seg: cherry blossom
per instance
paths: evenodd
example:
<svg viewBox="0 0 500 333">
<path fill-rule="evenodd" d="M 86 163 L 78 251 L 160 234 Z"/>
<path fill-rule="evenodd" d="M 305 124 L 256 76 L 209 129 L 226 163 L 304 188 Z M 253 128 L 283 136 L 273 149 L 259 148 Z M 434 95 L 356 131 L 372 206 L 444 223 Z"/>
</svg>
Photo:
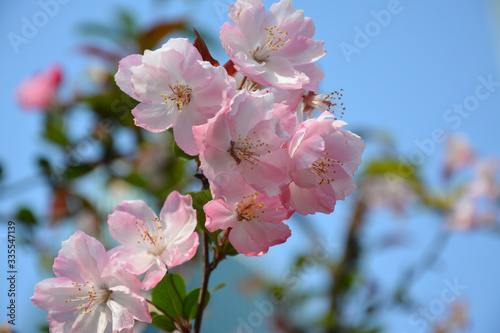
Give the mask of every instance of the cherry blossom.
<svg viewBox="0 0 500 333">
<path fill-rule="evenodd" d="M 201 55 L 195 47 L 189 43 L 189 39 L 175 38 L 170 40 L 159 49 L 152 51 L 146 50 L 144 55 L 134 54 L 121 60 L 118 72 L 115 77 L 117 85 L 126 93 L 142 103 L 132 110 L 136 125 L 153 132 L 160 132 L 173 127 L 175 139 L 180 148 L 190 155 L 198 154 L 192 131 L 193 126 L 203 124 L 217 113 L 225 103 L 234 95 L 235 87 L 235 80 L 227 74 L 223 67 L 215 67 L 206 61 L 202 61 Z"/>
<path fill-rule="evenodd" d="M 48 108 L 55 98 L 62 78 L 62 68 L 58 65 L 53 65 L 46 70 L 38 73 L 29 79 L 26 80 L 21 83 L 16 92 L 17 102 L 25 109 L 40 109 L 40 110 Z"/>
<path fill-rule="evenodd" d="M 98 241 L 82 232 L 78 231 L 62 244 L 59 254 L 55 260 L 53 268 L 56 278 L 50 278 L 38 283 L 35 287 L 34 295 L 31 299 L 36 306 L 49 311 L 47 318 L 51 332 L 133 332 L 134 319 L 150 323 L 151 319 L 145 298 L 140 294 L 141 284 L 139 278 L 122 267 L 112 263 L 102 244 Z"/>
<path fill-rule="evenodd" d="M 323 72 L 313 63 L 324 56 L 326 52 L 323 48 L 323 42 L 312 39 L 315 32 L 315 28 L 311 18 L 304 17 L 302 10 L 296 10 L 293 6 L 291 0 L 283 0 L 278 3 L 273 4 L 267 13 L 261 0 L 239 0 L 234 4 L 229 5 L 229 17 L 233 25 L 227 22 L 221 27 L 220 38 L 224 49 L 233 62 L 237 70 L 257 83 L 268 86 L 272 85 L 287 89 L 305 89 L 317 91 L 318 82 L 324 78 Z"/>
<path fill-rule="evenodd" d="M 454 135 L 450 135 L 446 143 L 446 147 L 444 161 L 444 174 L 445 178 L 449 178 L 454 172 L 459 170 L 469 165 L 471 165 L 475 157 L 475 153 L 469 141 L 463 136 L 456 134 L 452 134 Z"/>
<path fill-rule="evenodd" d="M 494 224 L 498 219 L 498 202 L 500 199 L 500 183 L 496 175 L 498 168 L 498 163 L 494 160 L 488 161 L 480 161 L 476 166 L 475 176 L 467 186 L 464 192 L 457 200 L 447 217 L 449 228 L 457 230 L 466 230 L 482 226 Z"/>
<path fill-rule="evenodd" d="M 242 197 L 231 196 L 210 201 L 203 207 L 206 214 L 206 226 L 209 231 L 224 230 L 230 229 L 229 236 L 229 241 L 239 253 L 245 254 L 247 256 L 261 256 L 268 252 L 269 247 L 283 243 L 291 236 L 291 232 L 288 226 L 281 222 L 290 218 L 294 211 L 284 207 L 280 200 L 279 196 L 269 197 L 261 193 L 256 192 L 252 187 L 246 184 L 244 194 Z"/>
<path fill-rule="evenodd" d="M 199 237 L 195 230 L 196 226 L 196 213 L 192 206 L 192 200 L 189 195 L 183 196 L 174 190 L 167 198 L 160 212 L 160 219 L 142 200 L 126 201 L 116 207 L 113 212 L 108 218 L 109 229 L 112 237 L 122 244 L 110 251 L 114 260 L 138 275 L 146 272 L 143 282 L 143 289 L 151 289 L 162 279 L 168 269 L 179 265 L 189 260 L 195 255 L 199 242 Z"/>
<path fill-rule="evenodd" d="M 225 188 L 230 191 L 237 191 L 241 194 L 244 184 L 248 183 L 256 190 L 270 196 L 280 194 L 280 187 L 290 182 L 289 172 L 292 167 L 292 162 L 289 156 L 282 146 L 288 139 L 288 135 L 281 125 L 279 119 L 273 116 L 283 113 L 291 114 L 286 105 L 274 103 L 273 94 L 256 95 L 244 90 L 235 96 L 228 107 L 222 110 L 219 114 L 204 125 L 194 127 L 193 130 L 200 154 L 201 167 L 205 175 L 211 182 L 211 188 L 217 197 L 220 193 L 219 188 Z M 226 184 L 233 184 L 229 189 Z"/>
<path fill-rule="evenodd" d="M 330 112 L 325 112 L 316 119 L 310 119 L 302 123 L 288 145 L 288 150 L 296 168 L 291 172 L 292 182 L 283 192 L 283 199 L 301 214 L 313 214 L 317 212 L 328 213 L 333 212 L 337 200 L 343 200 L 355 187 L 353 176 L 361 161 L 361 155 L 365 147 L 363 140 L 355 134 L 341 129 L 346 123 L 332 118 Z"/>
</svg>

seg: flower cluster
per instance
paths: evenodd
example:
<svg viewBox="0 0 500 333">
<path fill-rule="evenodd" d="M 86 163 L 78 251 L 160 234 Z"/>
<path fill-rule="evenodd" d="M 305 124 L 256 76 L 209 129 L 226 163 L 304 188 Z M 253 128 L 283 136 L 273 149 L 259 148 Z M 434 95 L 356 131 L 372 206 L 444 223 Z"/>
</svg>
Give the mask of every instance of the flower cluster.
<svg viewBox="0 0 500 333">
<path fill-rule="evenodd" d="M 261 0 L 239 0 L 228 8 L 231 24 L 226 22 L 221 29 L 220 40 L 230 59 L 223 67 L 214 61 L 200 37 L 193 45 L 185 38 L 172 38 L 159 49 L 129 56 L 121 60 L 115 79 L 118 86 L 139 103 L 132 111 L 136 125 L 152 132 L 158 132 L 172 129 L 176 143 L 188 155 L 195 156 L 210 188 L 213 199 L 203 206 L 208 231 L 226 230 L 222 239 L 229 240 L 237 252 L 250 256 L 262 256 L 272 246 L 283 243 L 292 235 L 285 222 L 296 211 L 301 214 L 332 213 L 338 200 L 343 200 L 355 187 L 353 176 L 361 161 L 364 143 L 360 137 L 344 129 L 345 123 L 334 116 L 344 108 L 336 102 L 341 93 L 318 94 L 318 84 L 325 76 L 315 62 L 326 54 L 322 42 L 313 39 L 315 29 L 312 20 L 293 7 L 291 0 L 281 0 L 266 11 Z M 139 289 L 150 290 L 161 280 L 169 268 L 182 264 L 193 257 L 198 246 L 196 212 L 192 207 L 192 197 L 173 192 L 168 197 L 158 217 L 143 201 L 126 201 L 116 207 L 108 220 L 110 233 L 121 245 L 107 252 L 98 241 L 79 232 L 64 244 L 54 266 L 55 278 L 38 283 L 33 300 L 36 305 L 50 311 L 48 319 L 53 331 L 76 332 L 132 330 L 133 320 L 150 321 L 146 303 L 139 293 Z M 311 116 L 315 108 L 321 113 L 316 119 Z M 137 277 L 144 274 L 142 281 Z"/>
<path fill-rule="evenodd" d="M 109 215 L 108 224 L 112 237 L 123 245 L 107 251 L 99 241 L 79 231 L 65 241 L 54 263 L 53 271 L 56 277 L 42 281 L 35 286 L 35 291 L 32 301 L 36 306 L 49 311 L 47 318 L 52 332 L 133 332 L 134 320 L 151 323 L 151 318 L 146 300 L 140 291 L 152 289 L 163 277 L 169 268 L 182 264 L 193 257 L 199 244 L 198 235 L 195 231 L 196 223 L 196 213 L 192 206 L 191 196 L 183 196 L 173 191 L 168 197 L 158 217 L 142 200 L 126 201 L 115 208 L 113 213 Z M 141 284 L 139 275 L 146 273 Z"/>
<path fill-rule="evenodd" d="M 343 107 L 334 102 L 341 94 L 317 94 L 318 83 L 325 77 L 315 62 L 326 54 L 323 43 L 313 39 L 314 29 L 313 21 L 294 8 L 290 0 L 284 0 L 271 6 L 267 13 L 261 0 L 239 0 L 228 8 L 232 24 L 224 23 L 220 33 L 221 42 L 230 60 L 225 67 L 215 65 L 186 39 L 171 39 L 159 49 L 123 58 L 115 80 L 123 91 L 141 102 L 132 112 L 137 125 L 154 132 L 173 128 L 174 137 L 179 147 L 190 155 L 199 155 L 200 167 L 209 183 L 214 200 L 205 206 L 206 226 L 209 231 L 230 229 L 229 240 L 238 252 L 248 255 L 263 255 L 271 246 L 285 242 L 290 235 L 290 229 L 282 223 L 296 211 L 301 214 L 332 213 L 337 200 L 343 200 L 355 187 L 353 176 L 361 161 L 364 144 L 360 137 L 343 129 L 346 123 L 335 118 L 334 113 Z M 324 112 L 317 118 L 310 118 L 313 108 Z"/>
</svg>

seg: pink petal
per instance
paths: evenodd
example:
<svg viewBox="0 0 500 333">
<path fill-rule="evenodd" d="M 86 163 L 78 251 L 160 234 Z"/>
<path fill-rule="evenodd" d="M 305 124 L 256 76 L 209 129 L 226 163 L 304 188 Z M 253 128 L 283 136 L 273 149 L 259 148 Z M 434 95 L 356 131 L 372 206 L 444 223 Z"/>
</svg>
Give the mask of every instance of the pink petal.
<svg viewBox="0 0 500 333">
<path fill-rule="evenodd" d="M 206 214 L 206 222 L 205 227 L 211 232 L 218 230 L 225 230 L 236 226 L 237 222 L 235 215 L 233 206 L 225 203 L 224 201 L 219 199 L 220 200 L 213 200 L 209 202 L 203 207 Z"/>
<path fill-rule="evenodd" d="M 120 89 L 133 98 L 138 99 L 134 92 L 131 84 L 132 74 L 131 68 L 142 64 L 142 55 L 138 54 L 133 54 L 122 59 L 119 63 L 119 69 L 115 77 L 116 84 L 120 87 Z"/>
<path fill-rule="evenodd" d="M 164 241 L 167 247 L 174 246 L 188 239 L 194 231 L 197 225 L 196 212 L 192 207 L 192 198 L 188 195 L 181 195 L 176 191 L 169 194 L 160 212 L 160 218 L 166 225 L 166 226 L 163 232 Z"/>
<path fill-rule="evenodd" d="M 134 121 L 135 125 L 143 128 L 152 132 L 161 132 L 166 130 L 174 126 L 178 116 L 178 112 L 174 108 L 170 108 L 167 104 L 151 104 L 143 102 L 139 104 L 131 111 L 134 116 Z"/>
<path fill-rule="evenodd" d="M 167 268 L 163 262 L 159 262 L 158 258 L 149 269 L 146 274 L 146 275 L 143 280 L 142 288 L 145 290 L 149 290 L 153 288 L 160 282 L 167 272 Z"/>
<path fill-rule="evenodd" d="M 31 298 L 32 301 L 36 306 L 45 310 L 54 311 L 74 311 L 75 303 L 69 302 L 65 302 L 69 299 L 74 299 L 78 296 L 83 298 L 88 296 L 85 290 L 80 289 L 74 285 L 74 281 L 64 277 L 52 278 L 44 280 L 36 284 L 34 294 Z"/>
<path fill-rule="evenodd" d="M 113 213 L 108 216 L 108 224 L 110 233 L 113 238 L 122 244 L 133 248 L 140 249 L 144 248 L 143 242 L 140 244 L 137 242 L 142 240 L 141 231 L 138 229 L 137 222 L 152 223 L 157 219 L 157 215 L 150 209 L 144 201 L 140 200 L 136 200 L 132 201 L 124 201 L 119 205 L 114 208 Z"/>
<path fill-rule="evenodd" d="M 62 246 L 56 259 L 55 257 L 53 271 L 57 277 L 65 277 L 74 281 L 83 282 L 87 281 L 91 278 L 99 278 L 101 273 L 105 266 L 109 263 L 109 259 L 103 245 L 96 239 L 87 235 L 80 231 L 78 231 L 66 241 L 62 242 Z"/>
</svg>

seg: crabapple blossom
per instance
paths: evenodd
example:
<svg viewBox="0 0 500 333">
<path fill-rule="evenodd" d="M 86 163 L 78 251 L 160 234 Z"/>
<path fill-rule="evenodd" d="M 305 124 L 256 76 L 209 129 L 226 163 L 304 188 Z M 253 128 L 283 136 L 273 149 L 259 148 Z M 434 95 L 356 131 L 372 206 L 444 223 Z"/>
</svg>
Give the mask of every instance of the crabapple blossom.
<svg viewBox="0 0 500 333">
<path fill-rule="evenodd" d="M 49 311 L 47 318 L 51 332 L 133 332 L 134 319 L 145 322 L 151 322 L 146 299 L 140 294 L 141 284 L 139 278 L 119 265 L 114 265 L 104 247 L 99 241 L 78 230 L 73 236 L 63 243 L 60 251 L 54 262 L 53 270 L 57 278 L 50 278 L 40 282 L 36 285 L 34 295 L 31 299 L 36 306 Z"/>
<path fill-rule="evenodd" d="M 340 128 L 347 124 L 342 121 L 335 120 L 329 112 L 325 112 L 316 119 L 310 119 L 302 123 L 288 145 L 288 151 L 294 163 L 295 168 L 291 173 L 292 181 L 288 187 L 283 189 L 283 200 L 302 215 L 313 214 L 317 212 L 328 213 L 333 212 L 337 200 L 343 200 L 355 187 L 353 176 L 361 161 L 361 155 L 365 147 L 363 140 L 355 134 Z"/>
<path fill-rule="evenodd" d="M 183 196 L 174 190 L 167 198 L 160 212 L 160 218 L 141 200 L 125 201 L 118 205 L 108 217 L 108 223 L 111 236 L 123 245 L 111 249 L 112 259 L 138 275 L 146 272 L 143 282 L 143 289 L 147 290 L 153 288 L 163 277 L 167 273 L 167 269 L 181 264 L 189 260 L 195 255 L 199 242 L 199 237 L 195 230 L 197 224 L 195 211 L 192 207 L 192 200 L 189 195 Z"/>
<path fill-rule="evenodd" d="M 206 214 L 206 228 L 212 232 L 218 230 L 226 230 L 230 228 L 229 237 L 229 241 L 238 252 L 250 256 L 260 256 L 266 253 L 271 246 L 283 243 L 290 237 L 291 233 L 289 227 L 282 222 L 290 218 L 294 211 L 284 207 L 279 196 L 269 197 L 261 193 L 256 192 L 251 186 L 245 184 L 243 196 L 228 196 L 223 199 L 221 198 L 210 201 L 203 207 Z"/>
<path fill-rule="evenodd" d="M 498 219 L 498 202 L 500 199 L 500 184 L 496 175 L 498 168 L 497 161 L 492 160 L 490 161 L 482 161 L 478 163 L 474 179 L 469 183 L 464 192 L 459 198 L 448 215 L 448 225 L 451 229 L 462 230 L 467 230 L 475 227 L 494 224 Z"/>
<path fill-rule="evenodd" d="M 144 55 L 134 54 L 122 59 L 115 79 L 118 86 L 126 93 L 142 103 L 132 110 L 136 125 L 153 132 L 160 132 L 173 127 L 175 141 L 189 155 L 199 154 L 191 131 L 193 126 L 203 124 L 215 115 L 227 101 L 234 95 L 235 87 L 235 79 L 229 76 L 223 67 L 215 67 L 206 61 L 202 61 L 200 53 L 187 39 L 179 38 L 172 38 L 159 49 L 152 51 L 146 50 Z"/>
<path fill-rule="evenodd" d="M 368 208 L 374 210 L 378 208 L 390 208 L 396 215 L 401 215 L 416 201 L 417 197 L 414 190 L 408 181 L 399 178 L 399 176 L 389 173 L 382 175 L 372 175 L 363 180 L 362 184 L 359 189 L 360 197 Z"/>
<path fill-rule="evenodd" d="M 470 143 L 466 138 L 458 134 L 454 134 L 450 135 L 446 143 L 446 147 L 444 161 L 444 174 L 445 178 L 449 178 L 454 172 L 462 168 L 471 164 L 474 160 L 475 153 Z"/>
<path fill-rule="evenodd" d="M 296 10 L 293 6 L 291 0 L 282 0 L 278 3 L 274 3 L 267 13 L 261 0 L 239 0 L 234 4 L 230 4 L 228 14 L 233 26 L 228 21 L 221 27 L 220 38 L 223 46 L 227 54 L 233 62 L 236 69 L 253 81 L 266 86 L 274 86 L 289 89 L 305 89 L 317 91 L 318 82 L 323 79 L 324 74 L 314 62 L 324 56 L 326 52 L 323 48 L 323 42 L 312 39 L 315 32 L 315 28 L 311 18 L 304 17 L 302 10 Z"/>
<path fill-rule="evenodd" d="M 56 97 L 57 91 L 61 82 L 62 74 L 62 68 L 58 65 L 53 65 L 46 70 L 38 73 L 29 79 L 23 81 L 17 89 L 16 94 L 18 103 L 25 109 L 44 109 L 50 106 L 50 105 Z"/>
<path fill-rule="evenodd" d="M 280 119 L 273 116 L 276 114 L 291 113 L 286 105 L 274 103 L 273 94 L 252 94 L 244 89 L 234 97 L 229 106 L 224 109 L 215 117 L 203 125 L 194 127 L 193 131 L 200 154 L 201 168 L 211 183 L 211 188 L 215 196 L 221 195 L 221 188 L 241 193 L 245 183 L 249 184 L 256 190 L 270 196 L 280 194 L 280 187 L 290 182 L 289 172 L 293 166 L 289 154 L 281 147 L 288 139 L 288 135 L 280 124 Z"/>
</svg>

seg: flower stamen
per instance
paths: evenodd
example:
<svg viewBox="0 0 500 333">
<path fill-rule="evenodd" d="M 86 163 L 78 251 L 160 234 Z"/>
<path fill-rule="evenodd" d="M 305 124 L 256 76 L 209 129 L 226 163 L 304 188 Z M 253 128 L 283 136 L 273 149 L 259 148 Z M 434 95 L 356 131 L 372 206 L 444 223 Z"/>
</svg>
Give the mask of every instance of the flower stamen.
<svg viewBox="0 0 500 333">
<path fill-rule="evenodd" d="M 287 38 L 288 34 L 288 30 L 279 30 L 276 25 L 268 28 L 265 28 L 267 35 L 264 43 L 253 51 L 253 57 L 256 61 L 260 63 L 264 62 L 268 59 L 272 52 L 275 52 L 284 47 L 290 42 L 290 38 Z"/>
<path fill-rule="evenodd" d="M 264 202 L 256 203 L 258 197 L 258 193 L 254 191 L 254 193 L 243 197 L 243 200 L 236 204 L 236 208 L 235 211 L 237 215 L 237 221 L 249 221 L 253 219 L 259 218 L 258 210 L 262 210 L 264 206 Z"/>
<path fill-rule="evenodd" d="M 180 84 L 177 80 L 177 85 L 173 86 L 169 84 L 169 87 L 172 93 L 166 94 L 161 94 L 165 101 L 165 103 L 172 107 L 175 105 L 179 111 L 179 113 L 182 112 L 183 107 L 189 104 L 191 97 L 192 89 L 188 85 Z"/>
</svg>

